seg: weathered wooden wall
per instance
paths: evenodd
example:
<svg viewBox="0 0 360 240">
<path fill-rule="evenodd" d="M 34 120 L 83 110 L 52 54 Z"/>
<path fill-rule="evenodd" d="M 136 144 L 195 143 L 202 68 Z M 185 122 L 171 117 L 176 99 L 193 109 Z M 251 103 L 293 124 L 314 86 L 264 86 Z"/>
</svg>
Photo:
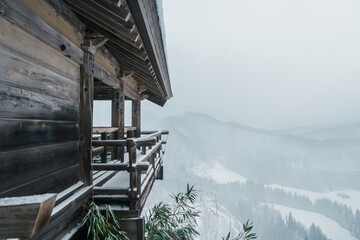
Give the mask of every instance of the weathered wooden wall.
<svg viewBox="0 0 360 240">
<path fill-rule="evenodd" d="M 79 137 L 78 130 L 79 126 L 80 74 L 80 67 L 78 60 L 82 58 L 82 51 L 75 48 L 71 56 L 62 52 L 64 46 L 73 46 L 64 37 L 51 27 L 51 22 L 59 18 L 57 14 L 53 13 L 53 17 L 46 15 L 48 23 L 35 15 L 27 14 L 20 11 L 32 11 L 25 6 L 17 7 L 18 13 L 11 12 L 11 1 L 5 2 L 0 18 L 0 197 L 26 195 L 50 192 L 60 192 L 78 181 L 79 155 Z M 56 46 L 45 41 L 59 42 L 64 44 Z M 38 34 L 50 34 L 42 39 Z M 47 5 L 42 6 L 50 11 Z M 27 25 L 22 27 L 21 21 Z M 56 22 L 62 24 L 61 20 Z M 16 18 L 13 22 L 12 17 Z"/>
</svg>

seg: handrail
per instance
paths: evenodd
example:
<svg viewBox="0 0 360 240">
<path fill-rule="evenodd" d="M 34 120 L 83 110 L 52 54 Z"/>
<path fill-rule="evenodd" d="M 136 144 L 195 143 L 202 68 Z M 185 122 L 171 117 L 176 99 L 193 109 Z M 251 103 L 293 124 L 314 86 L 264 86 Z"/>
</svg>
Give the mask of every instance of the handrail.
<svg viewBox="0 0 360 240">
<path fill-rule="evenodd" d="M 104 152 L 104 148 L 102 145 L 101 147 L 97 147 L 92 149 L 92 154 L 94 155 L 98 155 L 103 153 Z"/>
<path fill-rule="evenodd" d="M 161 135 L 168 135 L 169 133 L 169 131 L 167 130 L 159 130 L 161 131 L 157 130 L 149 130 L 147 131 L 141 131 L 141 134 L 144 135 L 153 134 L 159 132 L 160 132 Z"/>
<path fill-rule="evenodd" d="M 116 132 L 120 129 L 117 127 L 93 127 L 92 130 L 93 134 L 109 133 Z"/>
<path fill-rule="evenodd" d="M 119 139 L 121 140 L 93 140 L 92 142 L 92 146 L 106 146 L 113 147 L 126 146 L 127 144 L 127 140 L 123 139 Z"/>
<path fill-rule="evenodd" d="M 156 144 L 157 140 L 157 138 L 155 137 L 144 137 L 140 138 L 134 139 L 134 141 L 137 147 L 152 146 Z"/>
<path fill-rule="evenodd" d="M 129 161 L 124 163 L 122 159 L 118 162 L 113 162 L 107 163 L 107 161 L 100 163 L 92 163 L 93 170 L 104 171 L 125 171 L 129 172 L 129 179 L 128 200 L 130 203 L 130 209 L 133 210 L 137 207 L 143 208 L 144 199 L 145 200 L 153 183 L 157 178 L 161 168 L 162 158 L 163 152 L 161 151 L 163 146 L 166 142 L 161 139 L 162 135 L 169 134 L 169 131 L 150 131 L 142 132 L 143 136 L 139 138 L 131 138 L 115 140 L 93 140 L 91 144 L 95 147 L 93 152 L 100 152 L 104 148 L 104 154 L 106 154 L 105 148 L 110 148 L 125 147 L 129 157 Z M 98 188 L 96 193 L 103 192 L 107 192 L 112 193 L 112 191 L 119 193 L 126 191 L 123 189 L 121 190 L 105 189 Z M 138 155 L 138 149 L 141 149 L 141 155 Z"/>
</svg>

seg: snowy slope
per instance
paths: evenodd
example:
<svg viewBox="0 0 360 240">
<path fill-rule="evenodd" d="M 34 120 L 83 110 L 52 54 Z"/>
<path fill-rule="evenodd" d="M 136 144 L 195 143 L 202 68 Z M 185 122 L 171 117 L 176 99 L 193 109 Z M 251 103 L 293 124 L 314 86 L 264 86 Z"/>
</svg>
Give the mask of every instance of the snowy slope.
<svg viewBox="0 0 360 240">
<path fill-rule="evenodd" d="M 286 191 L 308 196 L 313 202 L 317 199 L 326 198 L 351 206 L 352 210 L 360 209 L 360 191 L 334 191 L 322 193 L 319 190 L 328 189 L 345 189 L 351 187 L 355 189 L 360 189 L 360 185 L 357 180 L 360 168 L 360 150 L 357 137 L 346 139 L 333 139 L 340 136 L 339 131 L 330 135 L 336 136 L 328 141 L 323 139 L 328 137 L 317 132 L 317 139 L 308 139 L 301 134 L 295 135 L 282 132 L 257 129 L 230 122 L 221 122 L 206 115 L 193 113 L 188 113 L 183 116 L 168 117 L 162 121 L 155 116 L 153 126 L 149 121 L 145 121 L 148 125 L 146 129 L 166 129 L 170 131 L 164 162 L 164 181 L 154 185 L 154 190 L 150 195 L 148 203 L 155 203 L 161 200 L 168 201 L 167 195 L 172 192 L 180 192 L 187 183 L 203 186 L 198 190 L 205 190 L 222 196 L 225 185 L 236 182 L 243 183 L 248 180 L 265 183 L 275 183 L 279 185 L 266 185 L 272 188 L 280 188 Z M 209 207 L 199 206 L 206 217 L 199 220 L 200 231 L 206 240 L 215 235 L 219 239 L 231 229 L 237 229 L 231 227 L 236 221 L 225 221 L 233 218 L 215 203 L 214 208 L 211 203 Z M 316 213 L 303 211 L 304 217 L 303 222 L 312 221 Z M 320 223 L 315 223 L 329 236 L 334 236 L 336 232 L 342 233 L 342 228 L 332 228 L 335 233 L 325 231 Z M 323 222 L 333 224 L 335 222 L 326 218 Z M 293 188 L 282 187 L 281 185 L 293 186 Z M 256 201 L 265 201 L 257 197 Z M 302 189 L 311 189 L 314 191 L 300 190 Z M 332 238 L 336 240 L 345 238 Z M 216 208 L 218 213 L 214 214 Z M 214 227 L 219 224 L 219 228 Z"/>
<path fill-rule="evenodd" d="M 277 184 L 272 184 L 270 185 L 266 185 L 266 187 L 274 189 L 280 189 L 290 193 L 299 195 L 300 196 L 307 196 L 313 203 L 317 200 L 319 200 L 323 198 L 340 203 L 352 208 L 353 212 L 355 213 L 358 208 L 360 211 L 360 192 L 358 191 L 350 191 L 352 190 L 344 191 L 334 191 L 321 193 L 289 187 L 285 187 Z"/>
<path fill-rule="evenodd" d="M 211 180 L 215 181 L 216 183 L 223 184 L 231 183 L 233 182 L 244 183 L 246 182 L 246 178 L 234 172 L 229 169 L 224 167 L 223 165 L 216 161 L 214 162 L 209 163 L 201 162 L 196 164 L 191 171 L 192 171 L 194 175 Z"/>
<path fill-rule="evenodd" d="M 326 236 L 332 240 L 358 240 L 350 234 L 349 231 L 343 228 L 337 223 L 331 219 L 324 216 L 320 214 L 311 212 L 283 206 L 274 204 L 265 204 L 279 211 L 284 219 L 291 213 L 295 220 L 303 224 L 306 228 L 310 227 L 312 223 L 320 227 L 322 231 Z"/>
</svg>

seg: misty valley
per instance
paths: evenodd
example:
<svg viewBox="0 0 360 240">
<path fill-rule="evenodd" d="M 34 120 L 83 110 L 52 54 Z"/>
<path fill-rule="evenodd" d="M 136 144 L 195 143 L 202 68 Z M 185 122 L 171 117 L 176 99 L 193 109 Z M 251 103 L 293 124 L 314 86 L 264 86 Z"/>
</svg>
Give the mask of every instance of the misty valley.
<svg viewBox="0 0 360 240">
<path fill-rule="evenodd" d="M 161 121 L 150 121 L 157 118 L 149 112 L 143 112 L 147 125 L 143 128 L 164 127 L 170 131 L 166 152 L 165 173 L 166 180 L 156 185 L 147 205 L 148 209 L 161 198 L 169 201 L 168 192 L 180 192 L 187 184 L 194 184 L 201 194 L 197 207 L 201 212 L 198 224 L 200 235 L 199 239 L 220 239 L 230 231 L 234 237 L 243 223 L 249 220 L 254 223 L 254 230 L 260 239 L 272 239 L 276 240 L 301 239 L 315 240 L 332 239 L 355 240 L 360 238 L 360 183 L 358 179 L 360 172 L 360 148 L 360 123 L 343 126 L 309 127 L 272 131 L 245 126 L 232 122 L 220 122 L 205 114 L 189 113 L 179 117 L 167 117 Z"/>
</svg>

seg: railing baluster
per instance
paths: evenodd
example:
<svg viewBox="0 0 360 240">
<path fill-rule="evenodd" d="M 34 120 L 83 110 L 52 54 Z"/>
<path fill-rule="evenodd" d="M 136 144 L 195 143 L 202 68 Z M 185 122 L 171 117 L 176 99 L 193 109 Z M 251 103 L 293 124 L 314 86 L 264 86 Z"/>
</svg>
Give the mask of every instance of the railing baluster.
<svg viewBox="0 0 360 240">
<path fill-rule="evenodd" d="M 101 155 L 101 162 L 103 163 L 107 163 L 107 148 L 108 147 L 104 146 L 104 150 L 102 154 Z M 101 133 L 101 140 L 106 140 L 107 136 L 107 132 L 103 132 L 105 133 Z"/>
<path fill-rule="evenodd" d="M 129 193 L 130 201 L 130 208 L 131 210 L 135 210 L 136 208 L 136 201 L 137 193 L 135 196 L 135 193 L 134 188 L 137 187 L 137 181 L 136 172 L 133 166 L 133 164 L 136 164 L 136 147 L 135 143 L 133 139 L 128 139 L 127 141 L 127 145 L 129 156 L 129 164 L 130 180 L 129 178 L 130 184 L 130 195 Z"/>
<path fill-rule="evenodd" d="M 146 146 L 142 146 L 142 155 L 146 155 Z"/>
</svg>

